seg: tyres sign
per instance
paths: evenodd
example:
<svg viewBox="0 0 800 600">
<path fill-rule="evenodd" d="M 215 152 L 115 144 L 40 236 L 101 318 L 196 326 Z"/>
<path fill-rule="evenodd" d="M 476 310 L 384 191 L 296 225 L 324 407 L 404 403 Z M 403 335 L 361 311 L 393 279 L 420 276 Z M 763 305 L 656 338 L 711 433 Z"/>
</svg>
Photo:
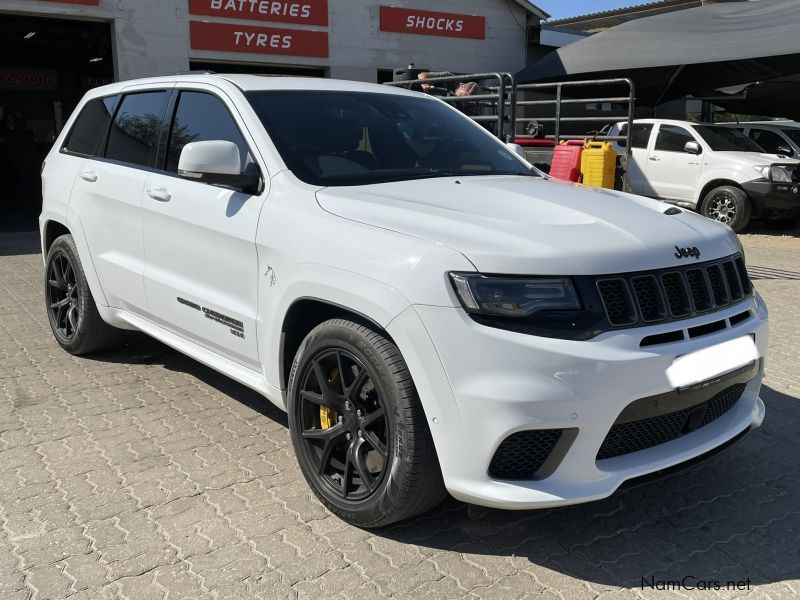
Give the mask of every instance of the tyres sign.
<svg viewBox="0 0 800 600">
<path fill-rule="evenodd" d="M 198 22 L 194 21 L 190 24 L 191 49 L 203 50 L 315 57 L 327 58 L 329 54 L 328 49 L 328 32 L 296 29 L 288 29 L 221 23 Z"/>
</svg>

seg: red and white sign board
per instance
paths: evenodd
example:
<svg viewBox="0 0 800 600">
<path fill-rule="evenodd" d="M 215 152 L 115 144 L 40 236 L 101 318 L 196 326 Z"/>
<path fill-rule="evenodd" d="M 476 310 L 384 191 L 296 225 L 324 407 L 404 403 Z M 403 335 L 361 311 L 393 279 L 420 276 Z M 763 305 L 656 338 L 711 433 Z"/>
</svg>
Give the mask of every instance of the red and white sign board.
<svg viewBox="0 0 800 600">
<path fill-rule="evenodd" d="M 69 4 L 84 5 L 95 6 L 99 6 L 99 0 L 47 0 L 45 1 Z"/>
<path fill-rule="evenodd" d="M 328 58 L 328 48 L 328 32 L 251 26 L 234 24 L 191 21 L 190 26 L 191 49 L 264 54 L 314 57 Z"/>
<path fill-rule="evenodd" d="M 380 6 L 380 31 L 425 35 L 477 39 L 485 39 L 486 31 L 486 17 L 460 14 Z"/>
<path fill-rule="evenodd" d="M 257 20 L 275 22 L 284 22 L 320 26 L 328 26 L 328 0 L 286 0 L 282 1 L 264 0 L 189 0 L 189 13 L 195 15 Z"/>
</svg>

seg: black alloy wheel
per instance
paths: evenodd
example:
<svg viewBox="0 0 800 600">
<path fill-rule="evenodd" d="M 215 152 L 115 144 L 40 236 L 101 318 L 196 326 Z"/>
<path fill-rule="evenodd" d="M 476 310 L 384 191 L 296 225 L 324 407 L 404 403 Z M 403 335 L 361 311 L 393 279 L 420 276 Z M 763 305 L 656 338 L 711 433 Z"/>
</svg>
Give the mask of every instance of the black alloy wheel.
<svg viewBox="0 0 800 600">
<path fill-rule="evenodd" d="M 320 482 L 342 499 L 352 501 L 363 500 L 375 492 L 383 479 L 388 463 L 389 434 L 384 403 L 368 369 L 353 353 L 337 348 L 321 350 L 307 363 L 300 377 L 299 401 L 296 405 L 298 423 L 305 453 L 315 467 Z"/>
<path fill-rule="evenodd" d="M 319 324 L 306 335 L 295 354 L 288 380 L 287 409 L 291 441 L 303 476 L 318 499 L 333 513 L 350 524 L 365 528 L 380 527 L 420 514 L 435 506 L 447 495 L 432 437 L 422 405 L 411 375 L 399 349 L 384 331 L 350 319 L 334 318 Z"/>
<path fill-rule="evenodd" d="M 74 355 L 81 355 L 116 347 L 123 339 L 123 332 L 108 324 L 101 317 L 89 286 L 75 242 L 71 235 L 65 234 L 55 239 L 47 251 L 44 274 L 44 297 L 48 320 L 56 340 L 63 349 Z"/>
<path fill-rule="evenodd" d="M 81 321 L 81 304 L 82 300 L 74 266 L 69 256 L 63 250 L 57 250 L 52 256 L 48 266 L 46 292 L 46 298 L 50 321 L 54 332 L 61 342 L 68 343 L 73 340 L 79 329 Z"/>
</svg>

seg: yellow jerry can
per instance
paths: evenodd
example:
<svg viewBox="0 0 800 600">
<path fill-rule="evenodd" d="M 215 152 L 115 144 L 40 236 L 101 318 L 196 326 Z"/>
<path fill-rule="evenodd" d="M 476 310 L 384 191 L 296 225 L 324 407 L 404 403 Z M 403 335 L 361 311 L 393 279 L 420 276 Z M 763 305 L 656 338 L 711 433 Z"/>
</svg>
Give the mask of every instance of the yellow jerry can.
<svg viewBox="0 0 800 600">
<path fill-rule="evenodd" d="M 612 189 L 614 188 L 616 167 L 617 152 L 612 148 L 612 144 L 608 142 L 603 142 L 591 141 L 587 143 L 581 157 L 581 169 L 584 184 Z"/>
</svg>

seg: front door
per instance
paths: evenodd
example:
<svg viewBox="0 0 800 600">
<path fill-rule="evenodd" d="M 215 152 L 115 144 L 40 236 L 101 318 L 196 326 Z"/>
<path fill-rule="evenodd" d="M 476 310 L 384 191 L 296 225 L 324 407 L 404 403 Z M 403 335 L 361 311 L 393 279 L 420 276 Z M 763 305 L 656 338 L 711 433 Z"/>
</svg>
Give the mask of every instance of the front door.
<svg viewBox="0 0 800 600">
<path fill-rule="evenodd" d="M 166 329 L 249 368 L 257 369 L 259 364 L 256 339 L 257 297 L 259 274 L 255 235 L 265 194 L 253 195 L 184 178 L 178 176 L 178 164 L 181 151 L 186 144 L 193 141 L 222 140 L 232 141 L 239 147 L 243 171 L 258 168 L 235 109 L 230 101 L 211 91 L 183 90 L 178 92 L 163 165 L 148 177 L 143 198 L 143 225 L 146 262 L 144 281 L 150 318 Z"/>
<path fill-rule="evenodd" d="M 683 126 L 660 124 L 654 144 L 648 155 L 646 170 L 646 178 L 651 191 L 648 195 L 669 200 L 692 202 L 696 200 L 697 189 L 702 167 L 702 155 L 695 155 L 684 150 L 686 143 L 697 141 L 690 131 Z"/>
</svg>

